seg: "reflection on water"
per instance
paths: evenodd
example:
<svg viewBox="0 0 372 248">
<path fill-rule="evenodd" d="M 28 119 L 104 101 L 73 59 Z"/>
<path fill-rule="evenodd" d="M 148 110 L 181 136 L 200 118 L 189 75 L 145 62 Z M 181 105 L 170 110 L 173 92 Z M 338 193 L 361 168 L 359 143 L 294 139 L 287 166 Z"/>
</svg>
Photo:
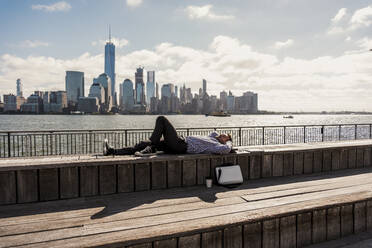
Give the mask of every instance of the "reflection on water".
<svg viewBox="0 0 372 248">
<path fill-rule="evenodd" d="M 129 128 L 152 129 L 154 126 L 156 115 L 115 115 L 111 116 L 99 115 L 78 115 L 74 116 L 70 115 L 0 115 L 0 130 L 31 130 L 76 129 L 106 129 Z M 288 125 L 318 125 L 341 124 L 359 124 L 363 123 L 367 124 L 372 123 L 372 115 L 294 115 L 294 119 L 287 119 L 280 115 L 233 115 L 230 117 L 206 117 L 203 115 L 168 115 L 167 118 L 178 128 L 185 127 L 230 127 L 253 126 Z"/>
</svg>

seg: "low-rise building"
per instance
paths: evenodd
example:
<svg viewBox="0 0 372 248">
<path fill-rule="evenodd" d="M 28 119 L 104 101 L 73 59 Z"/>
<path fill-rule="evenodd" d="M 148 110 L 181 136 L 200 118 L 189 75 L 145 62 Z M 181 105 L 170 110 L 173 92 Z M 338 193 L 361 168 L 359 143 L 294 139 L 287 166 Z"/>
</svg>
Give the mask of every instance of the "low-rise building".
<svg viewBox="0 0 372 248">
<path fill-rule="evenodd" d="M 100 112 L 99 102 L 98 98 L 94 97 L 80 97 L 78 103 L 78 111 L 86 113 L 96 113 Z"/>
<path fill-rule="evenodd" d="M 43 97 L 44 111 L 46 113 L 63 113 L 64 109 L 68 108 L 67 99 L 67 95 L 65 91 L 52 91 L 50 92 L 45 92 Z"/>
<path fill-rule="evenodd" d="M 15 112 L 20 111 L 22 103 L 23 105 L 25 101 L 24 97 L 20 96 L 16 96 L 12 94 L 8 94 L 3 96 L 4 102 L 4 112 Z"/>
<path fill-rule="evenodd" d="M 27 98 L 27 102 L 21 105 L 21 112 L 38 114 L 43 113 L 43 100 L 40 94 L 33 94 Z"/>
</svg>

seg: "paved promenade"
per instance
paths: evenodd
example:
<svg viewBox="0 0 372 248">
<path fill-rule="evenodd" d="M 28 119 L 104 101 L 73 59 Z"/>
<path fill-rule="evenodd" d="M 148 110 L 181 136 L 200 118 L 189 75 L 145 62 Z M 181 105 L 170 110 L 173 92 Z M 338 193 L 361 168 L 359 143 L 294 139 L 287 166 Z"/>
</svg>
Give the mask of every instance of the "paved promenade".
<svg viewBox="0 0 372 248">
<path fill-rule="evenodd" d="M 0 207 L 0 247 L 16 246 L 39 247 L 66 247 L 108 245 L 123 246 L 138 243 L 153 243 L 155 247 L 169 247 L 173 246 L 162 246 L 162 241 L 155 241 L 161 236 L 168 244 L 175 242 L 179 244 L 183 242 L 205 242 L 213 248 L 213 242 L 220 243 L 218 233 L 212 241 L 210 236 L 197 234 L 200 230 L 213 232 L 216 228 L 239 223 L 243 224 L 240 237 L 246 237 L 248 229 L 244 223 L 251 221 L 274 218 L 279 216 L 294 214 L 319 208 L 340 206 L 348 203 L 372 198 L 372 168 L 339 171 L 326 174 L 305 175 L 252 181 L 234 190 L 229 190 L 215 186 L 211 189 L 207 189 L 203 186 L 131 193 L 57 201 L 12 205 Z M 351 227 L 339 225 L 339 230 L 346 229 Z M 226 245 L 228 239 L 224 238 L 225 247 L 237 247 Z M 280 243 L 287 242 L 280 236 Z M 187 241 L 181 240 L 183 236 L 187 237 Z M 233 242 L 240 242 L 235 238 Z M 224 235 L 228 232 L 225 228 Z"/>
</svg>

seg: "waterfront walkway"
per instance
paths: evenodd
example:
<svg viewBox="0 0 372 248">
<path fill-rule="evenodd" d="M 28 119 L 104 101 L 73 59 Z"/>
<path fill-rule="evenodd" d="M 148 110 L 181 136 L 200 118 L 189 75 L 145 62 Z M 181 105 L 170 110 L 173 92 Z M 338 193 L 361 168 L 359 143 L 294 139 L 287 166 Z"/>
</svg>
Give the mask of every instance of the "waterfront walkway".
<svg viewBox="0 0 372 248">
<path fill-rule="evenodd" d="M 16 246 L 39 247 L 82 247 L 107 245 L 118 247 L 140 243 L 145 247 L 194 247 L 221 247 L 239 247 L 248 242 L 252 248 L 262 243 L 263 247 L 288 247 L 301 246 L 349 235 L 371 227 L 372 197 L 372 168 L 366 168 L 318 174 L 266 179 L 249 182 L 234 190 L 214 186 L 211 190 L 201 186 L 121 194 L 115 195 L 26 204 L 10 205 L 0 207 L 0 247 Z"/>
</svg>

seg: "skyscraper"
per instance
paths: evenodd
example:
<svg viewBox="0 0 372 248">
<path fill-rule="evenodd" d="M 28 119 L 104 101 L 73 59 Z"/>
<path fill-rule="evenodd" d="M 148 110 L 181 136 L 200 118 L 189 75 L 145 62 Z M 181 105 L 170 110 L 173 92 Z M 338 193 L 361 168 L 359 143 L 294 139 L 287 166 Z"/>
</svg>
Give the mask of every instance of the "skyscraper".
<svg viewBox="0 0 372 248">
<path fill-rule="evenodd" d="M 155 95 L 156 99 L 159 99 L 159 85 L 160 84 L 156 83 L 156 90 L 154 91 L 156 91 Z"/>
<path fill-rule="evenodd" d="M 146 92 L 146 102 L 149 106 L 151 103 L 151 97 L 155 97 L 155 71 L 148 71 L 147 74 Z"/>
<path fill-rule="evenodd" d="M 193 98 L 191 90 L 191 88 L 186 88 L 185 91 L 185 97 L 186 103 L 191 103 Z"/>
<path fill-rule="evenodd" d="M 96 82 L 91 85 L 88 97 L 94 97 L 98 98 L 100 104 L 104 104 L 105 102 L 105 89 L 100 83 Z"/>
<path fill-rule="evenodd" d="M 182 104 L 186 103 L 186 88 L 184 83 L 183 85 L 180 89 L 180 101 Z"/>
<path fill-rule="evenodd" d="M 106 43 L 105 48 L 105 57 L 104 72 L 110 77 L 111 81 L 111 95 L 113 100 L 113 104 L 116 105 L 117 101 L 118 100 L 114 99 L 116 95 L 115 80 L 116 75 L 115 74 L 115 46 L 111 41 L 111 29 L 109 29 L 109 41 Z"/>
<path fill-rule="evenodd" d="M 110 111 L 113 103 L 111 92 L 112 93 L 111 85 L 112 86 L 111 80 L 109 76 L 107 74 L 103 73 L 101 74 L 100 74 L 98 78 L 94 78 L 93 81 L 94 84 L 99 84 L 104 88 L 105 94 L 104 99 L 105 109 L 106 111 Z"/>
<path fill-rule="evenodd" d="M 235 108 L 235 96 L 231 93 L 233 92 L 229 91 L 229 95 L 227 97 L 227 111 L 230 112 L 234 112 Z"/>
<path fill-rule="evenodd" d="M 123 92 L 121 92 L 122 96 L 122 101 L 124 102 L 120 103 L 123 105 L 124 109 L 124 111 L 128 111 L 132 110 L 134 102 L 134 93 L 133 84 L 131 80 L 127 79 L 125 79 L 122 85 L 122 88 Z"/>
<path fill-rule="evenodd" d="M 67 95 L 67 99 L 68 103 L 77 104 L 78 102 L 79 97 L 84 97 L 84 72 L 74 71 L 66 71 L 65 82 L 65 86 Z"/>
<path fill-rule="evenodd" d="M 175 92 L 174 89 L 174 85 L 172 84 L 164 84 L 163 86 L 162 84 L 161 92 L 161 96 L 162 98 L 165 97 L 171 98 L 172 94 L 173 96 Z"/>
<path fill-rule="evenodd" d="M 144 88 L 143 71 L 144 67 L 139 67 L 136 72 L 135 75 L 135 93 L 136 91 L 135 102 L 136 104 L 140 104 L 144 105 L 146 100 L 145 97 Z"/>
<path fill-rule="evenodd" d="M 221 93 L 220 91 L 220 98 L 221 110 L 224 110 L 224 112 L 227 108 L 227 93 L 226 91 L 222 91 Z"/>
<path fill-rule="evenodd" d="M 17 96 L 23 97 L 21 96 L 23 96 L 23 86 L 21 80 L 22 79 L 17 79 L 16 84 L 17 92 Z"/>
<path fill-rule="evenodd" d="M 207 91 L 207 82 L 204 78 L 203 80 L 203 91 L 201 96 L 199 97 L 204 97 L 202 96 L 206 95 Z"/>
<path fill-rule="evenodd" d="M 119 100 L 118 104 L 120 109 L 123 109 L 123 91 L 124 93 L 123 87 L 123 83 L 119 84 Z"/>
</svg>

